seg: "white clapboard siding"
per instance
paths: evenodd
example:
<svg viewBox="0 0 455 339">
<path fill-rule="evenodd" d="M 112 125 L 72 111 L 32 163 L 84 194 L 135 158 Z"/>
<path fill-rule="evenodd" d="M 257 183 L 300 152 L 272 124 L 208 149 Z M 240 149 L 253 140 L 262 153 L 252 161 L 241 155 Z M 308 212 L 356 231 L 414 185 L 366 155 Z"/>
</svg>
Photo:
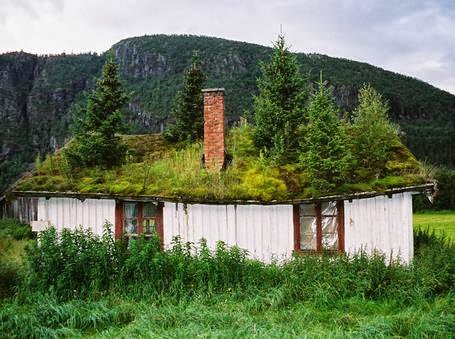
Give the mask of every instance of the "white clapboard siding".
<svg viewBox="0 0 455 339">
<path fill-rule="evenodd" d="M 400 193 L 394 195 L 390 198 L 386 196 L 380 196 L 372 198 L 358 199 L 344 202 L 345 226 L 345 249 L 348 254 L 358 253 L 361 249 L 370 255 L 376 250 L 381 252 L 386 255 L 387 259 L 394 258 L 392 259 L 400 258 L 404 263 L 408 263 L 412 260 L 413 254 L 412 211 L 412 198 L 411 193 Z"/>
<path fill-rule="evenodd" d="M 293 220 L 292 205 L 273 205 L 269 206 L 259 205 L 218 205 L 196 204 L 180 204 L 165 202 L 164 207 L 164 243 L 167 248 L 171 245 L 172 239 L 178 235 L 183 243 L 190 242 L 196 244 L 203 238 L 207 241 L 209 248 L 214 249 L 218 241 L 223 241 L 229 246 L 236 245 L 248 251 L 250 257 L 269 262 L 274 259 L 279 260 L 291 258 L 293 249 Z"/>
<path fill-rule="evenodd" d="M 115 200 L 105 199 L 87 199 L 83 201 L 71 198 L 53 198 L 47 199 L 43 198 L 39 198 L 38 203 L 37 221 L 47 221 L 59 231 L 65 228 L 74 229 L 80 226 L 91 229 L 95 234 L 101 235 L 103 231 L 103 225 L 108 221 L 111 225 L 115 225 Z"/>
</svg>

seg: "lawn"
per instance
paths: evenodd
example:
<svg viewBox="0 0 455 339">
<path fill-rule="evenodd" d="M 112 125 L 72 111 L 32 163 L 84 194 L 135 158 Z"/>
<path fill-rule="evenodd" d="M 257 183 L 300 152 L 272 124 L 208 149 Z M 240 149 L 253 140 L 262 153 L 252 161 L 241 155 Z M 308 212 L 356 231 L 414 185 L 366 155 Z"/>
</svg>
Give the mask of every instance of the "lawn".
<svg viewBox="0 0 455 339">
<path fill-rule="evenodd" d="M 425 212 L 415 213 L 413 217 L 414 228 L 430 228 L 428 229 L 433 230 L 438 234 L 444 234 L 451 240 L 455 241 L 455 211 L 427 211 Z"/>
</svg>

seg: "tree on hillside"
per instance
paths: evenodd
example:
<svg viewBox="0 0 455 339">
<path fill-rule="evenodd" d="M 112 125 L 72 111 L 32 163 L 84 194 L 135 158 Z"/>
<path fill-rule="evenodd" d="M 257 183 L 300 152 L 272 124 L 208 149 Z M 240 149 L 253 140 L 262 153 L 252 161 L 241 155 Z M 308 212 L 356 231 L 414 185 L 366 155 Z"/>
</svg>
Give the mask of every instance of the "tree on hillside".
<svg viewBox="0 0 455 339">
<path fill-rule="evenodd" d="M 254 118 L 256 126 L 254 137 L 255 145 L 264 151 L 267 156 L 277 159 L 278 161 L 295 160 L 298 146 L 298 128 L 304 122 L 305 106 L 308 96 L 307 82 L 301 75 L 296 57 L 290 53 L 286 45 L 284 37 L 280 35 L 274 46 L 274 50 L 270 62 L 261 64 L 262 76 L 257 80 L 259 93 L 254 99 Z"/>
<path fill-rule="evenodd" d="M 192 60 L 190 67 L 185 71 L 183 89 L 176 95 L 173 113 L 176 119 L 175 123 L 168 128 L 165 133 L 166 138 L 171 141 L 182 141 L 186 140 L 191 141 L 198 140 L 203 137 L 203 97 L 201 91 L 205 80 L 205 76 L 202 71 L 200 58 L 194 54 Z"/>
<path fill-rule="evenodd" d="M 358 105 L 353 113 L 352 135 L 353 133 L 352 148 L 353 154 L 355 157 L 357 167 L 365 169 L 364 173 L 368 173 L 373 176 L 379 176 L 391 154 L 391 148 L 394 142 L 398 141 L 398 135 L 397 128 L 388 120 L 388 105 L 382 97 L 374 88 L 369 85 L 364 85 L 360 90 L 358 98 Z"/>
<path fill-rule="evenodd" d="M 122 114 L 121 110 L 127 102 L 128 98 L 122 86 L 118 73 L 118 67 L 112 57 L 109 57 L 106 62 L 103 68 L 101 77 L 97 81 L 95 90 L 89 95 L 86 106 L 82 111 L 82 116 L 75 121 L 75 137 L 69 148 L 66 152 L 68 158 L 73 166 L 92 166 L 111 167 L 120 164 L 124 159 L 127 148 L 122 142 L 120 138 L 117 134 L 123 130 Z"/>
<path fill-rule="evenodd" d="M 319 88 L 317 92 L 313 94 L 308 107 L 308 124 L 306 127 L 305 135 L 301 143 L 300 164 L 308 176 L 312 187 L 321 191 L 329 191 L 345 181 L 347 177 L 352 159 L 347 142 L 346 132 L 338 117 L 338 110 L 329 91 L 323 81 L 322 76 L 318 84 Z"/>
</svg>

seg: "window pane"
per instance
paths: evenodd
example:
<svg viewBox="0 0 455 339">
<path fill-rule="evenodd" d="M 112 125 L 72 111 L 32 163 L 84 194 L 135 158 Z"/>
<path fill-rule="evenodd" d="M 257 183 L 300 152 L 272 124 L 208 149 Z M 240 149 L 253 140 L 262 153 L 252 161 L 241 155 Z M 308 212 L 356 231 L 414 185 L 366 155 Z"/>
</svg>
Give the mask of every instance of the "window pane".
<svg viewBox="0 0 455 339">
<path fill-rule="evenodd" d="M 124 205 L 124 217 L 127 218 L 137 218 L 138 214 L 138 208 L 137 203 L 125 202 Z"/>
<path fill-rule="evenodd" d="M 327 215 L 335 215 L 337 214 L 336 203 L 335 201 L 330 201 L 332 202 L 325 202 L 321 203 L 321 212 L 322 216 Z"/>
<path fill-rule="evenodd" d="M 144 218 L 155 217 L 156 215 L 156 205 L 152 203 L 144 203 L 143 206 L 143 216 Z"/>
<path fill-rule="evenodd" d="M 300 215 L 303 216 L 316 216 L 316 213 L 315 204 L 301 204 L 300 207 Z"/>
<path fill-rule="evenodd" d="M 144 219 L 144 233 L 147 234 L 153 234 L 155 231 L 155 219 L 153 218 L 151 219 Z"/>
<path fill-rule="evenodd" d="M 303 250 L 317 250 L 317 243 L 316 228 L 317 226 L 315 217 L 305 217 L 301 216 L 300 221 L 301 238 L 300 249 Z"/>
<path fill-rule="evenodd" d="M 124 232 L 128 234 L 137 234 L 137 219 L 125 219 L 124 222 Z"/>
<path fill-rule="evenodd" d="M 338 244 L 337 217 L 324 217 L 321 219 L 322 237 L 322 248 L 328 250 L 338 250 Z"/>
</svg>

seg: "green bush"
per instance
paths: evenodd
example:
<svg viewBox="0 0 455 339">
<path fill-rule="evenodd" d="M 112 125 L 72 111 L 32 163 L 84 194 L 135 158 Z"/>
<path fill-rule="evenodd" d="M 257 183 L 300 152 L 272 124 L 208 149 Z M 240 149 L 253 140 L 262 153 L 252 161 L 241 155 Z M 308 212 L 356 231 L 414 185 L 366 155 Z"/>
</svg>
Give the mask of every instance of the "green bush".
<svg viewBox="0 0 455 339">
<path fill-rule="evenodd" d="M 16 240 L 28 239 L 32 239 L 36 236 L 32 231 L 30 225 L 23 223 L 18 220 L 14 219 L 0 219 L 0 237 L 10 236 Z"/>
<path fill-rule="evenodd" d="M 13 296 L 17 291 L 17 289 L 21 282 L 21 267 L 15 262 L 8 262 L 0 257 L 0 299 Z"/>
<path fill-rule="evenodd" d="M 438 191 L 433 203 L 430 203 L 428 199 L 424 196 L 420 195 L 414 197 L 413 201 L 413 205 L 414 211 L 433 210 L 455 210 L 455 169 L 441 167 L 436 170 L 434 175 L 437 182 Z"/>
</svg>

